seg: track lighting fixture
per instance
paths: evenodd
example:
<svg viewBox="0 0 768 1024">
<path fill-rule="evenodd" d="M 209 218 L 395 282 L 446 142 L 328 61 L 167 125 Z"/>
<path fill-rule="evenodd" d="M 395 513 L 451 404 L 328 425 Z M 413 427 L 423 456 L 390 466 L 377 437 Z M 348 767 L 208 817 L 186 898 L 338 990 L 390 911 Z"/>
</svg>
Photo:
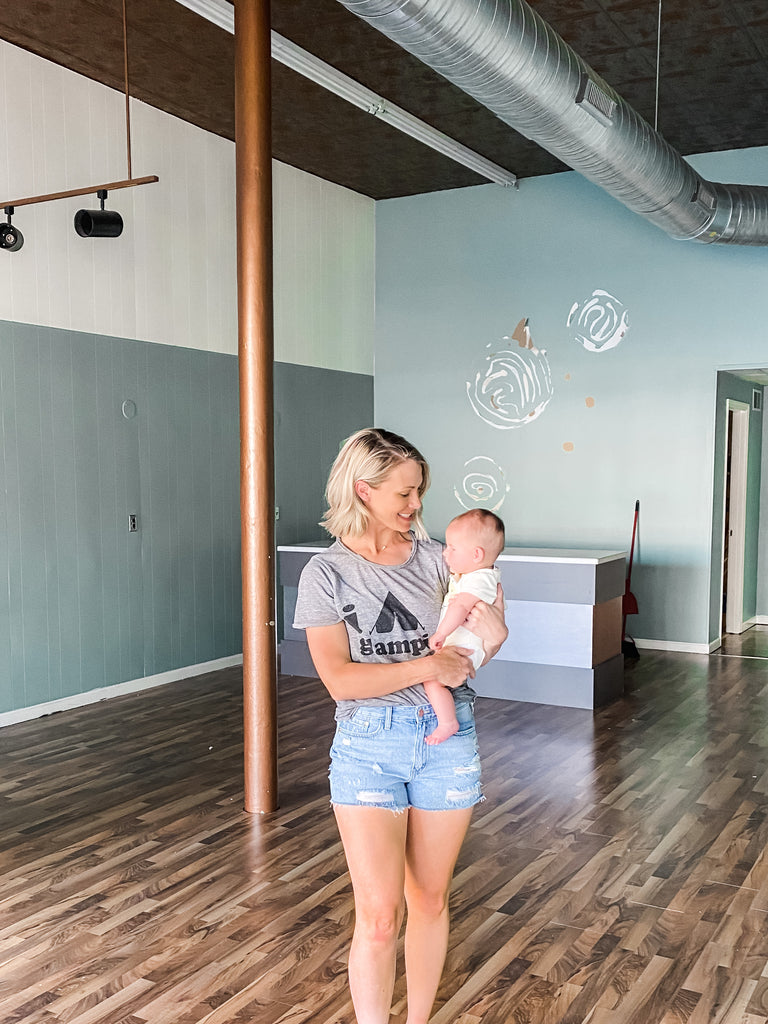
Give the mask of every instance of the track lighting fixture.
<svg viewBox="0 0 768 1024">
<path fill-rule="evenodd" d="M 105 210 L 105 202 L 107 195 L 107 189 L 98 189 L 97 196 L 100 201 L 100 210 L 80 210 L 75 214 L 74 221 L 75 231 L 82 237 L 118 237 L 123 231 L 123 221 L 121 216 L 118 212 Z"/>
<path fill-rule="evenodd" d="M 132 172 L 130 126 L 130 102 L 128 69 L 126 0 L 122 0 L 123 16 L 123 49 L 125 72 L 126 145 L 128 178 L 121 180 L 1 202 L 0 206 L 7 216 L 7 223 L 0 222 L 0 248 L 15 252 L 22 247 L 24 240 L 20 231 L 11 224 L 11 217 L 16 206 L 35 204 L 86 195 L 96 194 L 100 202 L 100 210 L 80 210 L 75 214 L 74 223 L 77 234 L 83 237 L 118 237 L 123 231 L 123 221 L 121 215 L 115 211 L 107 211 L 104 207 L 108 191 L 153 183 L 159 180 L 156 175 L 133 178 Z"/>
<path fill-rule="evenodd" d="M 22 234 L 18 228 L 13 226 L 11 222 L 11 217 L 14 212 L 14 206 L 7 206 L 3 209 L 7 217 L 7 222 L 0 225 L 0 248 L 13 252 L 18 251 L 24 245 L 24 239 Z"/>
</svg>

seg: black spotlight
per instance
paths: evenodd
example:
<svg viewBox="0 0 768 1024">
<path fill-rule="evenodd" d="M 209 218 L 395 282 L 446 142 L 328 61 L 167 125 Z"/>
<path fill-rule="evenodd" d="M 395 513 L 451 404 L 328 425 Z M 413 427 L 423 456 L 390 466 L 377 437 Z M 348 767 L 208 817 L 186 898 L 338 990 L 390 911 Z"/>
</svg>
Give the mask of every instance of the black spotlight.
<svg viewBox="0 0 768 1024">
<path fill-rule="evenodd" d="M 14 212 L 14 206 L 9 206 L 4 208 L 7 219 L 7 223 L 0 223 L 0 248 L 9 251 L 14 252 L 20 250 L 24 243 L 24 239 L 22 234 L 18 228 L 12 225 L 11 220 L 11 216 Z"/>
<path fill-rule="evenodd" d="M 102 189 L 97 192 L 100 203 L 100 210 L 80 210 L 75 214 L 74 221 L 75 231 L 82 237 L 117 237 L 121 235 L 123 228 L 123 221 L 121 216 L 118 212 L 105 210 L 104 206 L 108 190 Z"/>
</svg>

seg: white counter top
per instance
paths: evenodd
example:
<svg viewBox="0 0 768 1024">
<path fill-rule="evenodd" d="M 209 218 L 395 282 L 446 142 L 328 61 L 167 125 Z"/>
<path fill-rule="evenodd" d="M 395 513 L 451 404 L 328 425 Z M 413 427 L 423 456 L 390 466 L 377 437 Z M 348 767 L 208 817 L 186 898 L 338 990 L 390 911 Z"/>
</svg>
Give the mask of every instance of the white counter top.
<svg viewBox="0 0 768 1024">
<path fill-rule="evenodd" d="M 509 547 L 504 549 L 497 561 L 569 563 L 594 565 L 625 558 L 627 553 L 600 549 L 574 549 Z"/>
<path fill-rule="evenodd" d="M 506 547 L 498 558 L 498 561 L 513 562 L 562 563 L 595 565 L 626 558 L 627 553 L 603 549 L 573 549 Z M 325 551 L 333 542 L 330 540 L 278 546 L 278 551 L 289 552 L 315 553 Z"/>
<path fill-rule="evenodd" d="M 327 541 L 309 542 L 285 545 L 278 545 L 277 550 L 283 552 L 310 552 L 317 553 L 326 550 L 334 542 L 330 539 Z"/>
</svg>

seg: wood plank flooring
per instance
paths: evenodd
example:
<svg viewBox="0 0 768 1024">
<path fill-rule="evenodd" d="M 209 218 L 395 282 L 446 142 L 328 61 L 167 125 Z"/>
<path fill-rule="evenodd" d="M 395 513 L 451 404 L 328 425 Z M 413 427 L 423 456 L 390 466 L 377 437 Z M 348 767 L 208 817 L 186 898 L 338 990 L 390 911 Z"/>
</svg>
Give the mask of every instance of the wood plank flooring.
<svg viewBox="0 0 768 1024">
<path fill-rule="evenodd" d="M 318 681 L 284 676 L 280 682 L 281 809 L 269 816 L 243 813 L 240 672 L 228 670 L 0 730 L 0 1019 L 6 1024 L 61 1024 L 353 1024 L 344 971 L 353 913 L 345 862 L 328 805 L 326 774 L 333 706 Z M 758 627 L 714 657 L 646 652 L 628 669 L 626 697 L 595 713 L 479 698 L 477 708 L 487 801 L 477 809 L 454 879 L 452 944 L 433 1024 L 766 1024 L 768 1013 L 768 628 Z M 397 989 L 392 1024 L 403 1024 L 405 1004 L 402 978 Z"/>
</svg>

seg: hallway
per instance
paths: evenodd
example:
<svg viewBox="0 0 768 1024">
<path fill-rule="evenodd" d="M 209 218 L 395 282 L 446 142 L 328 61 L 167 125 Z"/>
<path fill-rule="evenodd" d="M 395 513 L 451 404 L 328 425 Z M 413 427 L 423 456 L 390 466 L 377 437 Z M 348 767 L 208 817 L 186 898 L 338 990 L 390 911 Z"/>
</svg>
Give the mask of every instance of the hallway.
<svg viewBox="0 0 768 1024">
<path fill-rule="evenodd" d="M 768 659 L 768 625 L 755 625 L 741 634 L 724 634 L 722 647 L 713 653 L 722 656 Z"/>
</svg>

